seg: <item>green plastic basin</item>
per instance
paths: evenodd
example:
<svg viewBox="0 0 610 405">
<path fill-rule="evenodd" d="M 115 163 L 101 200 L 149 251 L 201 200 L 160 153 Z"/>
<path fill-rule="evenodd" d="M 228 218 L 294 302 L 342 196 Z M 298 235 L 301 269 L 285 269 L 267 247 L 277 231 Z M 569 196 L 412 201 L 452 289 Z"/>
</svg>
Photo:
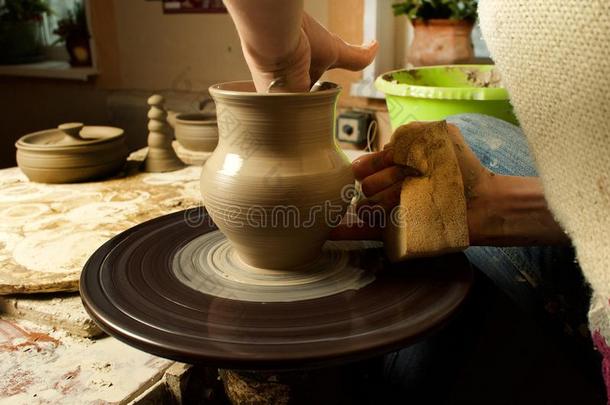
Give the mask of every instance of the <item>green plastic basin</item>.
<svg viewBox="0 0 610 405">
<path fill-rule="evenodd" d="M 415 68 L 406 70 L 391 71 L 378 77 L 375 83 L 376 88 L 385 94 L 392 128 L 414 121 L 428 121 L 441 120 L 451 115 L 463 113 L 478 113 L 493 116 L 511 123 L 519 125 L 509 100 L 508 92 L 502 87 L 497 73 L 493 65 L 447 65 Z"/>
</svg>

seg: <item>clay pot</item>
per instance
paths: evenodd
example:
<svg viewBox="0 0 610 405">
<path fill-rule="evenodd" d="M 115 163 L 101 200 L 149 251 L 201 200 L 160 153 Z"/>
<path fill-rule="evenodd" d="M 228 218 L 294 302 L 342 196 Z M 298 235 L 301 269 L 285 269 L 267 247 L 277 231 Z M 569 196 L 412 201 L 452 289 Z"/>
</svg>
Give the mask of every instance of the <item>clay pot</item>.
<svg viewBox="0 0 610 405">
<path fill-rule="evenodd" d="M 441 65 L 472 62 L 474 55 L 474 50 L 471 39 L 473 25 L 472 21 L 440 19 L 433 19 L 423 21 L 417 20 L 413 21 L 414 33 L 414 38 L 409 48 L 407 58 L 407 62 L 415 66 L 420 66 Z"/>
<path fill-rule="evenodd" d="M 57 129 L 46 130 L 25 135 L 16 142 L 17 152 L 17 164 L 31 181 L 46 183 L 69 183 L 96 179 L 114 174 L 122 168 L 128 155 L 128 150 L 125 144 L 123 130 L 119 128 L 100 126 L 84 126 L 80 123 L 61 124 Z"/>
<path fill-rule="evenodd" d="M 178 142 L 185 148 L 193 151 L 206 152 L 212 152 L 216 147 L 218 143 L 218 131 L 216 117 L 214 114 L 195 113 L 182 113 L 175 116 L 174 120 L 175 136 Z"/>
<path fill-rule="evenodd" d="M 70 57 L 70 65 L 75 67 L 84 66 L 91 66 L 92 62 L 91 58 L 90 41 L 89 37 L 87 33 L 76 32 L 76 33 L 68 35 L 66 39 L 66 49 Z"/>
<path fill-rule="evenodd" d="M 269 269 L 289 269 L 311 262 L 317 258 L 332 226 L 337 224 L 343 215 L 349 201 L 348 189 L 354 182 L 349 160 L 338 147 L 334 137 L 335 105 L 340 89 L 332 84 L 317 92 L 301 93 L 256 93 L 252 82 L 231 82 L 210 86 L 210 93 L 216 102 L 220 137 L 218 146 L 203 168 L 201 180 L 201 191 L 206 208 L 213 220 L 232 243 L 242 261 L 252 266 Z"/>
</svg>

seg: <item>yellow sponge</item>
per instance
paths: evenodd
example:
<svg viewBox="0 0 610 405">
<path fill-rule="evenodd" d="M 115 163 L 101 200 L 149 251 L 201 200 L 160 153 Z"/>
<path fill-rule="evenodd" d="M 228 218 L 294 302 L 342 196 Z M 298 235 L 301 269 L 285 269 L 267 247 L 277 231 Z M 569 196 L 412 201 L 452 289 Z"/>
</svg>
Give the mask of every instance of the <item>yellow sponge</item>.
<svg viewBox="0 0 610 405">
<path fill-rule="evenodd" d="M 390 261 L 401 261 L 409 258 L 439 255 L 443 253 L 462 250 L 469 246 L 466 206 L 462 177 L 445 120 L 437 122 L 414 122 L 400 127 L 394 132 L 389 146 L 394 149 L 394 163 L 416 169 L 421 176 L 408 178 L 403 182 L 399 206 L 395 209 L 385 230 L 384 241 L 386 251 Z"/>
</svg>

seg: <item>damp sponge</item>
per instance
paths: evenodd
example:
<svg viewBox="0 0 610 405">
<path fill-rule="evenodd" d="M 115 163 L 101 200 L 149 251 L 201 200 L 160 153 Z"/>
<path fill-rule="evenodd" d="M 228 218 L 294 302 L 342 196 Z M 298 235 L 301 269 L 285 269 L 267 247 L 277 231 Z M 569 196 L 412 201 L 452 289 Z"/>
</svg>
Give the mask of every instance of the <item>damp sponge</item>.
<svg viewBox="0 0 610 405">
<path fill-rule="evenodd" d="M 384 242 L 387 255 L 392 262 L 418 257 L 432 256 L 465 249 L 469 244 L 464 187 L 458 163 L 445 120 L 437 122 L 413 122 L 398 128 L 394 133 L 389 144 L 394 150 L 394 160 L 396 164 L 407 166 L 419 172 L 419 176 L 407 178 L 403 181 L 399 205 L 394 211 L 384 233 Z"/>
</svg>

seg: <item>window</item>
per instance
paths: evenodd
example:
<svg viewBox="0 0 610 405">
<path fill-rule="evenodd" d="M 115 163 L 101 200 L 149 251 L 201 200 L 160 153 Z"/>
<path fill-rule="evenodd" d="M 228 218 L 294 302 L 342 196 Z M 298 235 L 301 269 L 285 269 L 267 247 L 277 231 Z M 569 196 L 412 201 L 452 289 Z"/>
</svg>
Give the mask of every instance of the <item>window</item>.
<svg viewBox="0 0 610 405">
<path fill-rule="evenodd" d="M 42 31 L 43 29 L 43 37 L 47 46 L 62 46 L 56 42 L 60 39 L 52 32 L 57 28 L 57 24 L 59 20 L 66 16 L 69 10 L 73 10 L 76 4 L 81 2 L 84 0 L 48 0 L 48 3 L 52 11 L 52 15 L 45 15 L 43 18 Z"/>
<path fill-rule="evenodd" d="M 58 22 L 67 15 L 69 10 L 74 10 L 77 4 L 83 4 L 86 8 L 89 0 L 46 0 L 53 13 L 43 16 L 43 20 L 41 26 L 41 36 L 46 46 L 44 48 L 45 60 L 33 63 L 5 65 L 0 65 L 0 76 L 40 77 L 60 79 L 79 80 L 87 80 L 98 73 L 95 63 L 94 50 L 91 45 L 92 66 L 73 66 L 69 63 L 70 57 L 65 45 L 62 43 L 58 42 L 58 36 L 52 33 L 58 26 Z M 5 0 L 0 0 L 1 4 Z"/>
<path fill-rule="evenodd" d="M 478 20 L 472 32 L 472 39 L 474 47 L 475 56 L 478 58 L 490 58 L 490 53 L 484 40 L 482 34 Z"/>
</svg>

